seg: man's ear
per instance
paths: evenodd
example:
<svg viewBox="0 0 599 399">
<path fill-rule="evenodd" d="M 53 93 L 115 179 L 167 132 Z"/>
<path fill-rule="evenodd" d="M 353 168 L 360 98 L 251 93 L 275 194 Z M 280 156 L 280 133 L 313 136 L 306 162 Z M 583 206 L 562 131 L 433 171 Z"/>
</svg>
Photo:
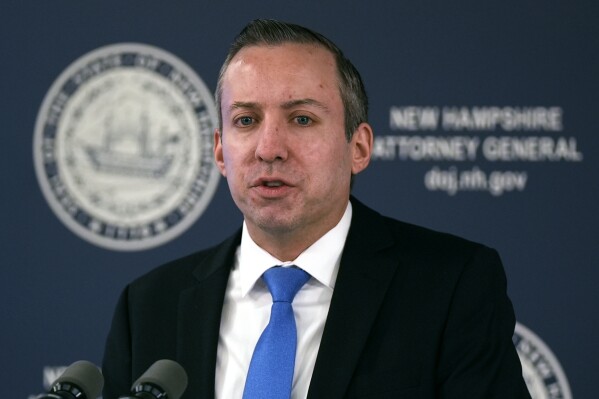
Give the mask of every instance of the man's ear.
<svg viewBox="0 0 599 399">
<path fill-rule="evenodd" d="M 213 149 L 215 162 L 221 173 L 226 178 L 226 172 L 223 153 L 222 142 L 222 135 L 218 128 L 214 130 L 214 147 Z"/>
<path fill-rule="evenodd" d="M 352 174 L 358 174 L 367 167 L 370 161 L 373 147 L 373 131 L 371 127 L 368 123 L 362 122 L 354 132 L 350 144 L 352 147 Z"/>
</svg>

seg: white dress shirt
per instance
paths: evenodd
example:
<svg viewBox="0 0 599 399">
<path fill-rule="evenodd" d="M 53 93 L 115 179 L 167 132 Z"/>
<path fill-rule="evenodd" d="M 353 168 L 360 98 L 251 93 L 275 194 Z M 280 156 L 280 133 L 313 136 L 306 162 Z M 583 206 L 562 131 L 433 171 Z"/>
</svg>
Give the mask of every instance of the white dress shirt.
<svg viewBox="0 0 599 399">
<path fill-rule="evenodd" d="M 262 332 L 269 321 L 272 298 L 265 284 L 260 277 L 268 269 L 277 265 L 289 266 L 293 264 L 308 272 L 311 277 L 294 298 L 293 305 L 298 338 L 296 359 L 291 398 L 295 399 L 306 398 L 325 324 L 345 242 L 350 225 L 352 212 L 350 202 L 338 224 L 292 261 L 280 261 L 258 246 L 251 238 L 244 222 L 241 241 L 229 279 L 224 302 L 221 319 L 215 380 L 216 398 L 225 399 L 242 398 L 245 381 L 254 348 Z"/>
</svg>

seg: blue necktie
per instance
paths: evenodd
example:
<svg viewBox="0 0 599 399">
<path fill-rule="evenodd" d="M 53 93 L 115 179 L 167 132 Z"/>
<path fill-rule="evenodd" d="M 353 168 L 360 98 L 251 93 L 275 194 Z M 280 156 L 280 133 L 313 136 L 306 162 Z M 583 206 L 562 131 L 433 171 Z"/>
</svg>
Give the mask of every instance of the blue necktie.
<svg viewBox="0 0 599 399">
<path fill-rule="evenodd" d="M 270 291 L 273 301 L 269 323 L 258 340 L 251 361 L 244 389 L 243 399 L 290 399 L 294 370 L 297 339 L 297 334 L 295 320 L 291 303 L 299 290 L 309 279 L 310 275 L 301 269 L 294 267 L 273 267 L 265 272 L 262 277 Z"/>
</svg>

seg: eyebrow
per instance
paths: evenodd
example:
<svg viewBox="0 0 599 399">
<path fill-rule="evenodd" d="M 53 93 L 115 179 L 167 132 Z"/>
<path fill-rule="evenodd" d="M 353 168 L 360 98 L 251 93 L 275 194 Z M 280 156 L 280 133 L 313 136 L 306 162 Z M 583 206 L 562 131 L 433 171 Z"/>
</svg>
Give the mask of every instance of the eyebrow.
<svg viewBox="0 0 599 399">
<path fill-rule="evenodd" d="M 324 104 L 316 100 L 309 98 L 300 99 L 292 100 L 282 103 L 281 108 L 286 109 L 290 109 L 302 105 L 307 105 L 314 106 L 321 109 L 326 112 L 329 112 L 329 108 Z M 237 109 L 256 109 L 260 108 L 259 103 L 254 102 L 250 102 L 236 101 L 229 108 L 230 112 Z"/>
<path fill-rule="evenodd" d="M 301 99 L 293 100 L 283 103 L 282 106 L 283 109 L 288 109 L 293 108 L 300 105 L 309 105 L 314 106 L 321 109 L 326 112 L 329 112 L 329 108 L 324 104 L 316 100 L 309 98 L 304 98 L 306 99 Z"/>
<path fill-rule="evenodd" d="M 232 104 L 229 108 L 230 112 L 236 109 L 252 109 L 259 108 L 257 103 L 251 102 L 245 102 L 237 101 Z"/>
</svg>

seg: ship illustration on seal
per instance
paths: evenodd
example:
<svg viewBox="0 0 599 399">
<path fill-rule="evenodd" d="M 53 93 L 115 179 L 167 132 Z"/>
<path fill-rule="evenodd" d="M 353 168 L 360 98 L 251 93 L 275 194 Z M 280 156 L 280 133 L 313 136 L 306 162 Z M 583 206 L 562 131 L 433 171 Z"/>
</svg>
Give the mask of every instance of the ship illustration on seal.
<svg viewBox="0 0 599 399">
<path fill-rule="evenodd" d="M 86 146 L 85 151 L 94 169 L 99 172 L 157 179 L 165 176 L 173 161 L 174 155 L 165 153 L 166 145 L 178 142 L 178 136 L 174 134 L 167 135 L 163 130 L 160 135 L 160 142 L 156 151 L 150 149 L 149 118 L 144 112 L 140 116 L 140 122 L 138 132 L 127 129 L 123 132 L 114 127 L 114 115 L 110 114 L 104 120 L 103 146 Z M 127 140 L 127 148 L 119 144 Z"/>
</svg>

